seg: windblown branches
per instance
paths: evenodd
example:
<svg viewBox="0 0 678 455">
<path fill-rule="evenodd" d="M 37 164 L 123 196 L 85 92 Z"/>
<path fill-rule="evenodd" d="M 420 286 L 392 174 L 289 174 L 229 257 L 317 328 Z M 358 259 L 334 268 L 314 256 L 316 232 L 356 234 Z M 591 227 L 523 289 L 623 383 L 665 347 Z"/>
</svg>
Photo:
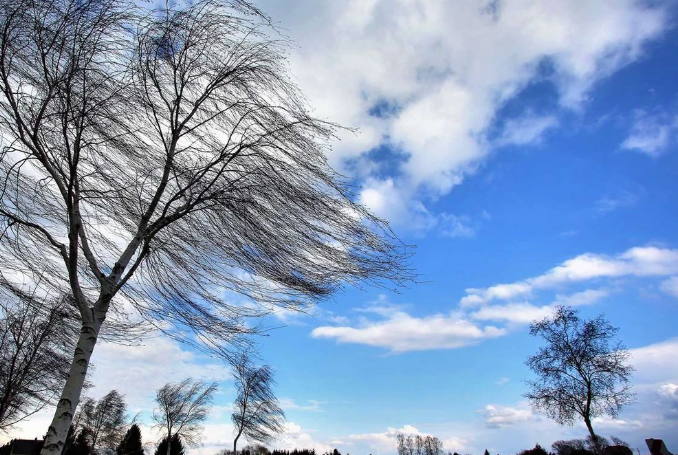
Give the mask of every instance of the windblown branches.
<svg viewBox="0 0 678 455">
<path fill-rule="evenodd" d="M 527 359 L 527 366 L 537 374 L 537 380 L 527 382 L 530 390 L 526 395 L 533 407 L 561 424 L 573 424 L 577 417 L 583 418 L 593 440 L 598 440 L 591 426 L 591 419 L 604 414 L 616 417 L 622 407 L 634 399 L 628 384 L 633 367 L 628 365 L 629 353 L 620 342 L 613 341 L 617 331 L 602 315 L 592 320 L 582 320 L 574 309 L 559 306 L 554 316 L 531 324 L 530 333 L 544 339 L 547 343 L 535 354 Z"/>
<path fill-rule="evenodd" d="M 234 411 L 232 415 L 236 435 L 234 441 L 233 453 L 236 454 L 238 438 L 243 435 L 251 442 L 267 443 L 274 439 L 276 434 L 283 432 L 285 416 L 272 389 L 274 382 L 272 370 L 268 365 L 255 367 L 247 353 L 243 353 L 232 365 L 237 395 L 234 405 Z"/>
<path fill-rule="evenodd" d="M 71 295 L 80 316 L 81 330 L 71 370 L 42 453 L 60 454 L 92 353 L 105 320 L 113 315 L 140 321 L 196 346 L 227 357 L 247 343 L 243 335 L 258 332 L 258 326 L 246 320 L 270 312 L 272 304 L 296 310 L 328 296 L 344 283 L 401 284 L 412 277 L 404 265 L 407 253 L 385 224 L 352 200 L 344 181 L 328 166 L 325 156 L 336 125 L 313 118 L 287 73 L 285 59 L 286 41 L 268 38 L 268 21 L 244 0 L 209 0 L 178 2 L 161 11 L 143 11 L 131 0 L 18 0 L 0 3 L 0 268 L 17 276 L 44 276 L 56 295 Z"/>
<path fill-rule="evenodd" d="M 208 415 L 210 406 L 216 389 L 216 383 L 206 384 L 201 381 L 193 381 L 190 377 L 178 383 L 168 383 L 157 391 L 156 398 L 158 405 L 153 417 L 158 427 L 166 432 L 166 437 L 169 442 L 178 435 L 189 444 L 196 444 L 202 430 L 202 424 Z"/>
<path fill-rule="evenodd" d="M 0 64 L 0 127 L 5 135 L 0 163 L 2 242 L 4 267 L 53 275 L 58 286 L 66 280 L 82 311 L 103 295 L 101 310 L 107 310 L 109 297 L 122 289 L 131 310 L 167 329 L 167 322 L 178 329 L 171 333 L 182 338 L 186 330 L 198 333 L 216 349 L 239 334 L 249 332 L 240 318 L 260 316 L 268 307 L 233 305 L 223 294 L 229 290 L 255 301 L 297 309 L 331 294 L 343 282 L 391 280 L 399 284 L 410 277 L 403 269 L 404 249 L 381 222 L 351 200 L 340 177 L 328 167 L 324 152 L 336 126 L 311 117 L 300 94 L 287 77 L 284 42 L 267 38 L 265 24 L 232 8 L 232 2 L 211 0 L 144 16 L 122 0 L 46 1 L 20 0 L 2 8 L 2 44 Z"/>
<path fill-rule="evenodd" d="M 6 431 L 16 424 L 39 411 L 45 406 L 55 401 L 68 375 L 71 354 L 77 335 L 77 323 L 69 319 L 69 311 L 67 299 L 37 299 L 33 293 L 25 292 L 19 288 L 0 288 L 0 432 Z"/>
</svg>

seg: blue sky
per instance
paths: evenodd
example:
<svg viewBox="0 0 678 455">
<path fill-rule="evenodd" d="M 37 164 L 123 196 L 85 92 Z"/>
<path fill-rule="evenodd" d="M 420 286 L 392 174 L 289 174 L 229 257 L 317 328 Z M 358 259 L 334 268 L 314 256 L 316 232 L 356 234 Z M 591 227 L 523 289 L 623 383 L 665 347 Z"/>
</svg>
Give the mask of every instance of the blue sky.
<svg viewBox="0 0 678 455">
<path fill-rule="evenodd" d="M 671 451 L 678 447 L 678 271 L 678 107 L 678 31 L 676 2 L 616 0 L 538 2 L 525 0 L 470 1 L 405 0 L 288 1 L 262 0 L 258 3 L 296 43 L 290 54 L 290 68 L 318 116 L 360 129 L 360 134 L 341 133 L 329 156 L 332 165 L 351 179 L 358 199 L 389 221 L 403 242 L 417 246 L 411 262 L 421 281 L 397 293 L 377 288 L 347 288 L 306 316 L 280 312 L 268 319 L 270 327 L 285 325 L 261 340 L 262 358 L 276 369 L 277 387 L 288 417 L 287 431 L 276 446 L 334 448 L 354 454 L 394 454 L 396 432 L 436 434 L 448 449 L 464 453 L 514 453 L 538 443 L 548 447 L 555 440 L 586 436 L 584 425 L 563 428 L 531 411 L 523 396 L 529 372 L 523 362 L 539 345 L 527 332 L 528 321 L 548 315 L 555 303 L 572 303 L 588 318 L 603 312 L 619 330 L 619 337 L 632 350 L 638 403 L 628 407 L 617 422 L 602 418 L 593 425 L 603 436 L 617 435 L 645 453 L 644 437 L 664 437 Z M 218 404 L 206 430 L 205 445 L 189 452 L 210 455 L 232 442 L 228 408 L 234 396 L 226 368 L 168 340 L 155 339 L 136 349 L 103 344 L 95 350 L 94 397 L 116 388 L 125 393 L 132 410 L 150 413 L 154 389 L 189 374 L 222 381 Z M 46 419 L 40 416 L 26 425 L 27 436 L 39 435 Z"/>
</svg>

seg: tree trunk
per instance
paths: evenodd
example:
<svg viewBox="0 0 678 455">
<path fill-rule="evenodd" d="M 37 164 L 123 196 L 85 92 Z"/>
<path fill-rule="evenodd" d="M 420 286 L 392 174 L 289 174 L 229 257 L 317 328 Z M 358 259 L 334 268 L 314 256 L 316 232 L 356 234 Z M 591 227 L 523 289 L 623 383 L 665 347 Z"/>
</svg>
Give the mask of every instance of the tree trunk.
<svg viewBox="0 0 678 455">
<path fill-rule="evenodd" d="M 167 442 L 167 448 L 166 455 L 171 455 L 171 450 L 172 438 L 171 431 L 168 431 Z"/>
<path fill-rule="evenodd" d="M 594 445 L 595 451 L 598 455 L 599 454 L 601 453 L 601 449 L 599 440 L 598 436 L 594 433 L 590 419 L 587 417 L 585 417 L 585 423 L 587 428 L 589 432 Z"/>
<path fill-rule="evenodd" d="M 233 453 L 233 455 L 236 455 L 237 453 L 237 442 L 242 432 L 241 430 L 237 435 L 234 440 Z"/>
<path fill-rule="evenodd" d="M 48 429 L 43 447 L 40 455 L 61 455 L 65 445 L 71 423 L 78 404 L 93 350 L 97 340 L 99 329 L 96 324 L 87 324 L 82 326 L 81 331 L 75 350 L 68 378 L 65 385 L 59 401 L 51 424 Z"/>
</svg>

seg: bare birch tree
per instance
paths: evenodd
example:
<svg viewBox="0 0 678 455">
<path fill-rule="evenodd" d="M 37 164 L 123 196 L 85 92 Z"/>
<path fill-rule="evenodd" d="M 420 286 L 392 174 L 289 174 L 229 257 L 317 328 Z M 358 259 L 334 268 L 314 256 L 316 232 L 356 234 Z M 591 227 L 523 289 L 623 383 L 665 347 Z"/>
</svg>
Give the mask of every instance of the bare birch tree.
<svg viewBox="0 0 678 455">
<path fill-rule="evenodd" d="M 202 430 L 202 424 L 208 416 L 214 393 L 217 388 L 217 383 L 206 384 L 201 381 L 193 381 L 190 377 L 178 383 L 168 383 L 156 392 L 156 400 L 158 407 L 154 412 L 153 417 L 158 427 L 166 431 L 167 455 L 171 454 L 173 438 L 178 436 L 191 445 L 197 443 Z"/>
<path fill-rule="evenodd" d="M 602 315 L 590 320 L 582 320 L 575 309 L 560 305 L 553 316 L 530 324 L 530 334 L 544 339 L 546 343 L 537 353 L 527 359 L 526 364 L 537 376 L 536 380 L 526 382 L 530 389 L 525 396 L 537 411 L 541 411 L 560 424 L 573 424 L 576 418 L 582 418 L 589 432 L 592 443 L 597 453 L 602 450 L 601 438 L 593 431 L 592 418 L 607 414 L 615 419 L 623 406 L 634 400 L 628 378 L 634 369 L 628 362 L 630 354 L 619 341 L 614 340 L 617 330 Z"/>
<path fill-rule="evenodd" d="M 82 432 L 83 428 L 91 434 L 91 442 L 94 453 L 101 453 L 102 449 L 106 449 L 109 453 L 113 452 L 116 446 L 124 434 L 125 428 L 125 418 L 126 404 L 122 395 L 117 390 L 113 390 L 108 393 L 98 400 L 89 398 L 83 402 L 79 420 L 79 425 Z"/>
<path fill-rule="evenodd" d="M 407 253 L 385 224 L 353 201 L 343 180 L 328 166 L 325 155 L 336 125 L 312 118 L 301 94 L 287 76 L 286 40 L 270 38 L 266 19 L 243 1 L 213 0 L 173 3 L 162 11 L 146 12 L 127 0 L 14 0 L 0 5 L 0 269 L 18 276 L 44 275 L 48 285 L 73 296 L 81 327 L 69 374 L 46 437 L 43 455 L 60 455 L 80 395 L 89 362 L 102 330 L 115 315 L 142 320 L 171 336 L 223 355 L 246 334 L 256 332 L 257 324 L 244 324 L 242 319 L 264 315 L 274 304 L 296 310 L 330 295 L 344 283 L 401 283 L 411 277 L 404 264 Z"/>
<path fill-rule="evenodd" d="M 34 289 L 28 291 L 5 284 L 0 290 L 0 432 L 6 432 L 15 425 L 56 401 L 68 375 L 70 363 L 70 352 L 77 336 L 77 326 L 70 320 L 66 298 L 57 299 L 53 298 L 39 299 Z"/>
<path fill-rule="evenodd" d="M 234 411 L 232 415 L 232 420 L 235 427 L 235 436 L 233 444 L 233 455 L 237 454 L 237 443 L 242 434 L 251 442 L 267 443 L 274 439 L 275 435 L 281 433 L 284 429 L 285 416 L 272 389 L 274 382 L 272 370 L 268 365 L 258 367 L 254 366 L 249 355 L 245 351 L 232 363 L 234 380 L 237 393 L 234 405 Z"/>
</svg>

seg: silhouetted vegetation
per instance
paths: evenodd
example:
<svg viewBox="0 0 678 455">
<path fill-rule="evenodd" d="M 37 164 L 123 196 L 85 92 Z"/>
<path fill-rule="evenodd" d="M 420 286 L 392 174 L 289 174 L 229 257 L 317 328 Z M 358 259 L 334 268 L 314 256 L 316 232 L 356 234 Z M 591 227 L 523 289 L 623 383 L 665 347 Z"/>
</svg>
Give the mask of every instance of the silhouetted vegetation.
<svg viewBox="0 0 678 455">
<path fill-rule="evenodd" d="M 526 382 L 531 390 L 525 395 L 536 410 L 543 412 L 558 423 L 572 425 L 577 417 L 583 418 L 596 452 L 600 452 L 607 443 L 598 440 L 592 426 L 592 418 L 605 414 L 616 417 L 623 406 L 634 399 L 627 382 L 633 369 L 628 363 L 629 353 L 620 342 L 613 342 L 618 330 L 601 315 L 591 320 L 581 320 L 577 311 L 565 306 L 559 306 L 554 316 L 530 324 L 530 334 L 544 339 L 548 343 L 526 361 L 529 368 L 537 374 L 537 380 Z"/>
<path fill-rule="evenodd" d="M 244 352 L 237 359 L 232 362 L 235 385 L 237 391 L 232 418 L 236 433 L 233 444 L 233 452 L 237 454 L 237 443 L 242 434 L 250 441 L 265 443 L 271 441 L 275 436 L 283 431 L 285 415 L 278 402 L 272 390 L 274 383 L 272 369 L 267 365 L 257 367 L 253 365 L 248 353 Z"/>
<path fill-rule="evenodd" d="M 171 443 L 168 447 L 168 437 L 163 438 L 156 448 L 154 455 L 185 455 L 185 453 L 182 441 L 178 434 L 174 434 L 171 439 Z"/>
<path fill-rule="evenodd" d="M 116 448 L 116 455 L 144 455 L 141 433 L 137 424 L 132 424 Z"/>
</svg>

